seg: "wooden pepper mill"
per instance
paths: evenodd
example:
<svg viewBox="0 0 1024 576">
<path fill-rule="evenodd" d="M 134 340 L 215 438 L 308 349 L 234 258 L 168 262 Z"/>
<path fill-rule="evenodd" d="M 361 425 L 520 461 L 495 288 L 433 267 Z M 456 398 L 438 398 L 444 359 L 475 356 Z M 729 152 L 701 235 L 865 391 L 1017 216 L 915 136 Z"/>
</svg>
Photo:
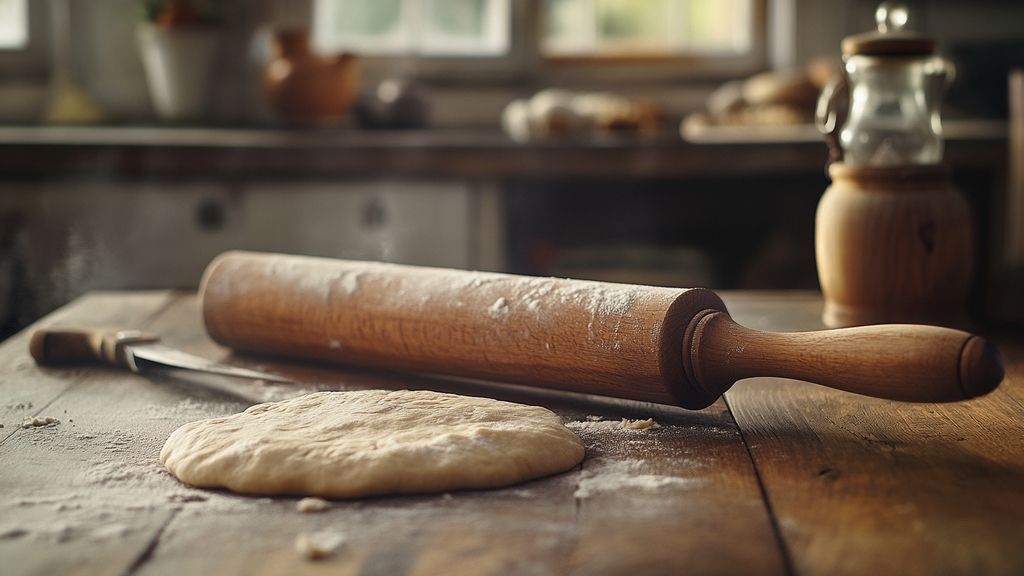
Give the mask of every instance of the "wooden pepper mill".
<svg viewBox="0 0 1024 576">
<path fill-rule="evenodd" d="M 828 170 L 833 182 L 819 202 L 816 218 L 816 254 L 819 278 L 826 301 L 823 320 L 829 327 L 884 323 L 924 323 L 959 324 L 965 320 L 967 294 L 972 274 L 972 227 L 967 203 L 951 181 L 948 168 L 941 165 L 853 166 L 835 162 Z"/>
<path fill-rule="evenodd" d="M 967 295 L 972 275 L 972 229 L 969 205 L 953 185 L 949 168 L 941 163 L 942 145 L 939 102 L 952 72 L 949 64 L 936 56 L 934 40 L 901 29 L 908 19 L 905 7 L 885 1 L 876 12 L 879 31 L 847 37 L 842 44 L 846 76 L 824 91 L 818 109 L 818 125 L 828 139 L 835 161 L 828 169 L 833 182 L 820 201 L 816 218 L 816 256 L 820 283 L 826 302 L 823 321 L 831 327 L 881 323 L 922 323 L 961 324 L 966 318 Z M 849 106 L 837 101 L 848 94 Z"/>
</svg>

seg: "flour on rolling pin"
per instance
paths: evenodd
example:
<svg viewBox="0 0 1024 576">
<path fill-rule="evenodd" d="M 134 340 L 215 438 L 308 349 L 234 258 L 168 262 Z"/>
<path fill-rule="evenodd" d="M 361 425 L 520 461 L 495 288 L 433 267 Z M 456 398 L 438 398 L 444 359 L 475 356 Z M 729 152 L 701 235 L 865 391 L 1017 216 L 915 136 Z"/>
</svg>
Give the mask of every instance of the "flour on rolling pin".
<svg viewBox="0 0 1024 576">
<path fill-rule="evenodd" d="M 471 291 L 486 287 L 508 295 L 498 297 L 481 310 L 489 317 L 500 320 L 514 311 L 525 311 L 540 317 L 552 305 L 572 305 L 581 307 L 589 311 L 588 335 L 609 350 L 620 350 L 623 344 L 616 339 L 599 339 L 594 329 L 595 320 L 602 317 L 616 318 L 611 333 L 617 336 L 621 323 L 621 317 L 648 287 L 568 280 L 555 278 L 530 278 L 525 281 L 526 291 L 518 278 L 504 274 L 434 269 L 432 273 L 417 276 L 413 282 L 394 276 L 394 272 L 409 268 L 401 265 L 375 262 L 358 262 L 359 270 L 336 270 L 322 266 L 323 259 L 290 255 L 285 259 L 268 260 L 265 264 L 265 273 L 300 290 L 312 298 L 326 302 L 333 298 L 358 295 L 362 283 L 371 283 L 378 287 L 382 284 L 387 289 L 384 293 L 402 306 L 414 306 L 421 309 L 430 304 L 447 303 L 452 307 L 465 308 L 472 305 L 463 297 Z M 225 293 L 215 295 L 221 298 L 245 297 L 248 284 L 218 283 Z M 331 339 L 327 344 L 339 349 L 342 343 Z"/>
<path fill-rule="evenodd" d="M 720 300 L 709 291 L 650 287 L 552 278 L 546 278 L 285 255 L 233 252 L 218 257 L 207 269 L 202 287 L 204 317 L 209 334 L 220 343 L 239 350 L 335 361 L 343 363 L 513 381 L 559 383 L 561 388 L 590 393 L 595 382 L 626 386 L 629 398 L 673 403 L 666 381 L 682 379 L 681 345 L 685 320 L 665 324 L 670 315 L 685 319 L 703 309 L 725 309 Z"/>
<path fill-rule="evenodd" d="M 446 301 L 457 307 L 468 306 L 462 297 L 467 291 L 490 285 L 510 287 L 518 279 L 502 274 L 479 272 L 462 272 L 447 275 L 438 273 L 418 278 L 415 283 L 397 282 L 389 275 L 405 267 L 388 263 L 360 262 L 360 270 L 333 270 L 317 266 L 318 258 L 292 257 L 286 260 L 274 260 L 267 263 L 267 273 L 308 292 L 311 297 L 326 300 L 340 293 L 346 296 L 357 295 L 361 278 L 381 277 L 396 300 L 422 308 L 433 300 Z M 583 306 L 591 313 L 587 333 L 594 339 L 594 319 L 603 316 L 623 316 L 643 288 L 635 286 L 577 282 L 572 285 L 564 285 L 564 280 L 553 278 L 532 278 L 527 281 L 528 290 L 521 293 L 516 301 L 509 301 L 510 296 L 499 296 L 486 309 L 487 316 L 496 319 L 507 317 L 514 306 L 536 315 L 544 313 L 544 301 Z M 621 350 L 621 341 L 602 342 L 612 350 Z M 618 334 L 619 322 L 613 326 L 613 334 Z M 329 344 L 339 348 L 339 342 L 333 339 Z"/>
</svg>

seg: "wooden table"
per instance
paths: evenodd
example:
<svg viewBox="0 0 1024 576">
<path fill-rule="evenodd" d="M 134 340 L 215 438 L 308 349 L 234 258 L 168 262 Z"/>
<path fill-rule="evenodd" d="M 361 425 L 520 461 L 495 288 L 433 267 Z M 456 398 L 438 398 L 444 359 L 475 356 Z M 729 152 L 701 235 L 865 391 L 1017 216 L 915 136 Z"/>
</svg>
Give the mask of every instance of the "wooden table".
<svg viewBox="0 0 1024 576">
<path fill-rule="evenodd" d="M 251 498 L 184 487 L 160 468 L 157 453 L 168 434 L 184 422 L 243 410 L 245 401 L 202 390 L 169 375 L 140 376 L 105 368 L 39 369 L 27 355 L 27 332 L 0 345 L 0 570 L 5 575 L 76 573 L 137 574 L 281 573 L 400 574 L 1023 574 L 1024 566 L 1024 355 L 1020 338 L 1000 338 L 1009 373 L 1002 387 L 988 397 L 957 405 L 907 405 L 854 396 L 793 381 L 758 379 L 740 383 L 713 407 L 699 411 L 492 386 L 489 395 L 551 406 L 582 435 L 588 456 L 579 470 L 501 490 L 340 502 L 322 514 L 299 514 L 293 498 Z M 172 345 L 216 358 L 227 355 L 204 336 L 194 295 L 167 292 L 90 294 L 48 317 L 44 322 L 134 326 L 158 331 Z M 820 299 L 810 294 L 738 294 L 725 297 L 734 317 L 748 326 L 781 330 L 819 328 Z M 445 390 L 472 391 L 466 384 L 231 357 L 230 362 L 279 370 L 322 388 L 439 386 Z M 317 563 L 302 559 L 293 548 L 297 534 L 320 531 L 343 532 L 346 541 L 335 557 Z M 622 430 L 616 423 L 621 418 L 654 417 L 662 427 L 643 431 Z M 18 426 L 27 415 L 58 417 L 58 426 L 24 429 Z M 257 383 L 236 382 L 230 390 L 247 397 L 266 395 Z"/>
</svg>

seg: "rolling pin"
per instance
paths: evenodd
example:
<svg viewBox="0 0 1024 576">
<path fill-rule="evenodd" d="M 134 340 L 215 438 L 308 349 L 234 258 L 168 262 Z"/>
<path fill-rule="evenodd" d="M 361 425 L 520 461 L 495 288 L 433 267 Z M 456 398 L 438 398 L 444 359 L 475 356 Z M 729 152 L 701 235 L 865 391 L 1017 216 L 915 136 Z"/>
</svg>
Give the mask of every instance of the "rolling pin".
<svg viewBox="0 0 1024 576">
<path fill-rule="evenodd" d="M 884 325 L 798 333 L 768 333 L 745 328 L 733 322 L 720 298 L 710 290 L 665 288 L 247 252 L 228 252 L 217 257 L 206 269 L 200 288 L 205 326 L 213 341 L 238 351 L 365 366 L 496 380 L 694 408 L 708 407 L 739 379 L 762 376 L 803 380 L 854 393 L 900 401 L 945 402 L 974 398 L 994 390 L 1004 377 L 999 351 L 983 338 L 953 329 L 916 325 Z"/>
</svg>

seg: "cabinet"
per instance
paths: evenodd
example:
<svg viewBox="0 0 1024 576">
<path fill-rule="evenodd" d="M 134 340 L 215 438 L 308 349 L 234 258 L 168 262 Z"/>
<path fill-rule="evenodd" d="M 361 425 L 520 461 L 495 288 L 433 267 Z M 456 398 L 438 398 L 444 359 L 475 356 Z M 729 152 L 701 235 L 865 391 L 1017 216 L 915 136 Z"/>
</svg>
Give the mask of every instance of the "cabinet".
<svg viewBox="0 0 1024 576">
<path fill-rule="evenodd" d="M 291 180 L 248 182 L 200 181 L 188 182 L 76 181 L 27 182 L 0 184 L 0 221 L 4 226 L 0 256 L 0 318 L 20 325 L 91 289 L 195 288 L 206 264 L 219 253 L 233 248 L 462 268 L 475 267 L 474 239 L 477 235 L 470 185 L 455 181 L 417 182 L 398 180 L 348 181 L 311 181 Z"/>
</svg>

